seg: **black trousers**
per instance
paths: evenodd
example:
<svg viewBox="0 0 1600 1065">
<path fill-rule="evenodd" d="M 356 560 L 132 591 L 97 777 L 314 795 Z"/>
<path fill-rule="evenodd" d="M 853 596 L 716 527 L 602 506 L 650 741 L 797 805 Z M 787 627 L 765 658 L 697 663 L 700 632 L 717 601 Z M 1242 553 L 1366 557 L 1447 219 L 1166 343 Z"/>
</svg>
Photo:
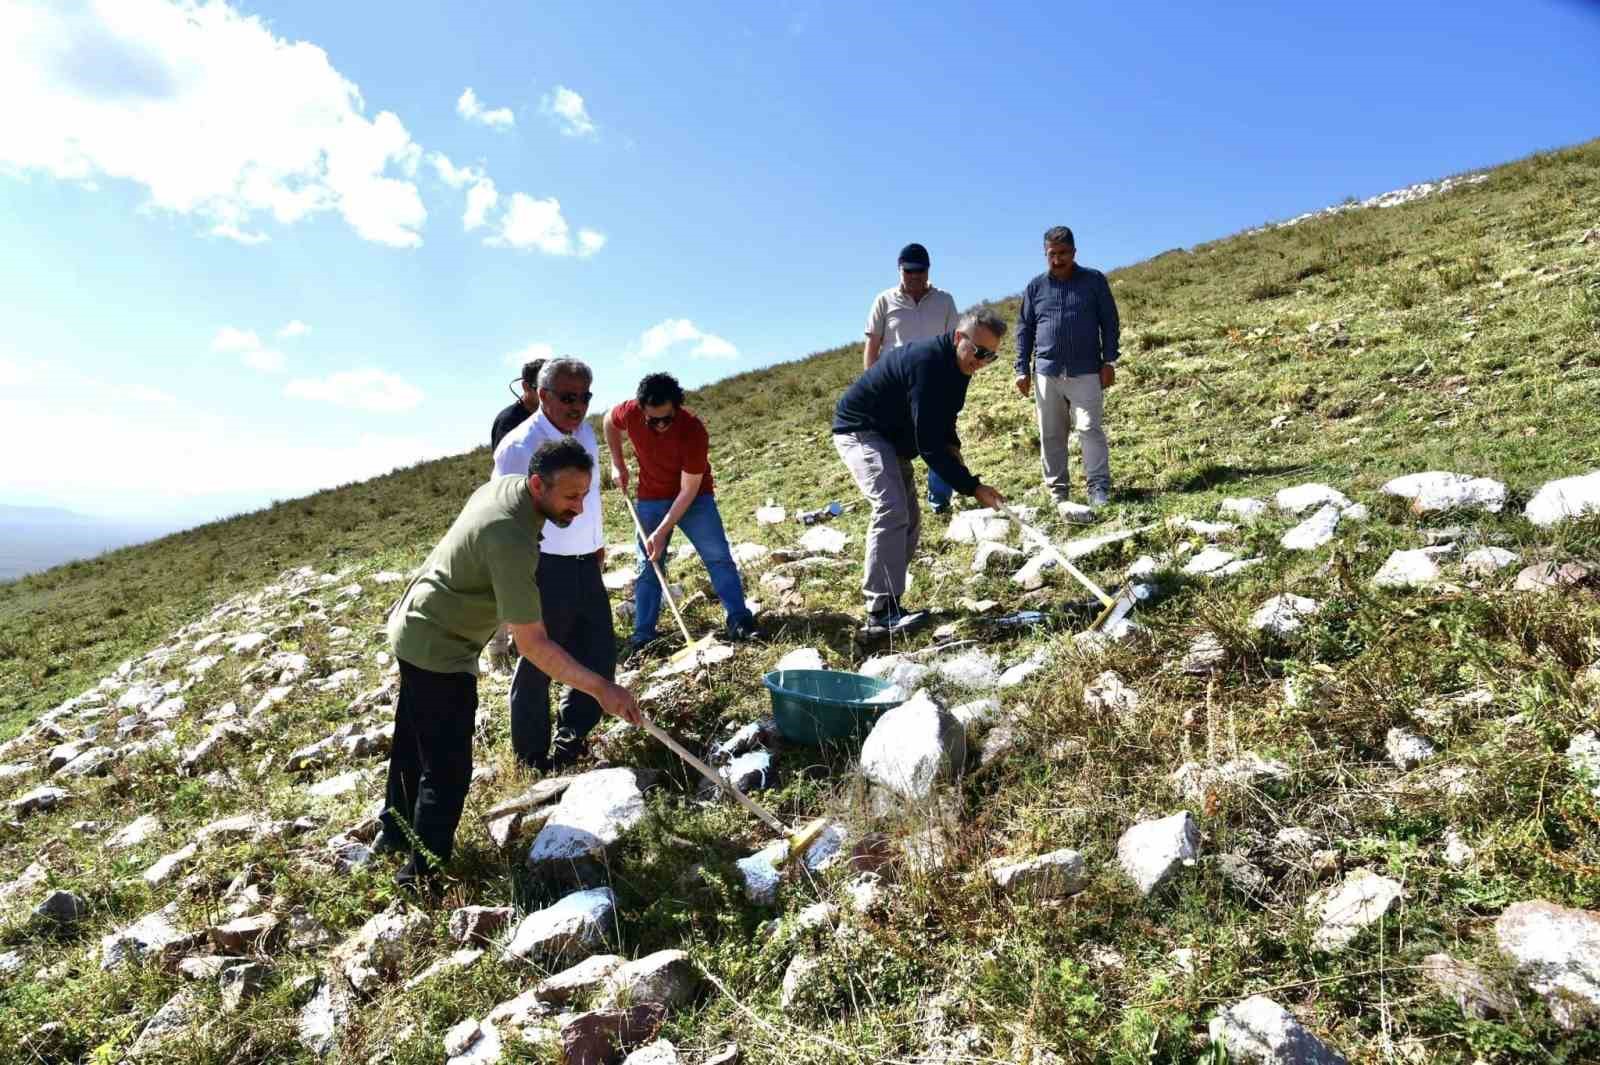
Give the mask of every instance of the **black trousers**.
<svg viewBox="0 0 1600 1065">
<path fill-rule="evenodd" d="M 551 639 L 580 664 L 609 680 L 615 679 L 616 647 L 609 600 L 604 585 L 598 556 L 540 555 L 537 577 L 544 621 Z M 544 770 L 551 767 L 550 679 L 525 658 L 519 658 L 509 695 L 513 751 L 522 763 Z M 581 754 L 584 739 L 601 718 L 601 707 L 591 695 L 569 687 L 561 702 L 554 748 L 554 764 L 568 764 Z"/>
<path fill-rule="evenodd" d="M 414 851 L 411 865 L 421 874 L 431 870 L 429 855 L 443 863 L 451 857 L 454 836 L 460 820 L 472 772 L 472 741 L 478 698 L 476 677 L 468 673 L 437 673 L 400 660 L 400 689 L 395 705 L 394 734 L 389 765 L 386 808 L 381 817 L 385 840 L 401 849 L 412 849 L 402 825 L 408 825 L 425 853 Z"/>
</svg>

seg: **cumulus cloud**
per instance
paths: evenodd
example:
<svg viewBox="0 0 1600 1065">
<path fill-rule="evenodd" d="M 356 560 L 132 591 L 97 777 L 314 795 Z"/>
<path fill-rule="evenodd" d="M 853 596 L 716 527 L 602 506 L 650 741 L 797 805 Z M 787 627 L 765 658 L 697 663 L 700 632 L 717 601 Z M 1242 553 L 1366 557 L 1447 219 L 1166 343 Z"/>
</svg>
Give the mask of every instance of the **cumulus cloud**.
<svg viewBox="0 0 1600 1065">
<path fill-rule="evenodd" d="M 507 129 L 514 125 L 515 117 L 512 111 L 505 107 L 486 109 L 478 98 L 474 90 L 469 85 L 462 93 L 457 101 L 456 108 L 459 115 L 465 120 L 499 130 Z"/>
<path fill-rule="evenodd" d="M 466 190 L 463 230 L 470 232 L 486 225 L 488 215 L 499 203 L 500 197 L 494 181 L 488 177 L 483 168 L 470 166 L 456 167 L 444 153 L 434 152 L 429 154 L 428 160 L 442 181 L 452 188 Z"/>
<path fill-rule="evenodd" d="M 738 349 L 726 339 L 700 329 L 689 319 L 667 319 L 645 330 L 641 335 L 635 354 L 639 360 L 653 360 L 667 353 L 680 354 L 695 358 L 714 359 L 733 359 L 738 357 Z"/>
<path fill-rule="evenodd" d="M 286 396 L 374 413 L 403 413 L 416 408 L 424 398 L 423 391 L 394 374 L 375 368 L 336 372 L 320 378 L 299 378 L 289 381 L 284 388 Z"/>
<path fill-rule="evenodd" d="M 534 342 L 519 350 L 507 353 L 504 357 L 505 365 L 520 372 L 522 366 L 527 362 L 537 359 L 543 359 L 547 360 L 556 357 L 556 352 L 551 344 L 544 342 Z"/>
<path fill-rule="evenodd" d="M 273 373 L 281 371 L 285 364 L 284 356 L 279 352 L 265 348 L 258 334 L 252 330 L 245 330 L 230 326 L 224 326 L 217 332 L 211 344 L 211 351 L 218 353 L 239 354 L 242 364 L 257 371 Z M 298 335 L 280 330 L 279 335 Z M 303 323 L 294 322 L 290 325 L 300 325 L 304 331 Z"/>
<path fill-rule="evenodd" d="M 550 255 L 588 257 L 604 246 L 606 238 L 595 230 L 581 229 L 575 242 L 568 223 L 562 213 L 559 201 L 555 197 L 540 199 L 517 191 L 511 195 L 494 233 L 485 239 L 486 244 L 525 250 L 534 249 Z"/>
<path fill-rule="evenodd" d="M 258 226 L 265 219 L 286 225 L 323 213 L 336 213 L 365 240 L 397 247 L 417 247 L 427 214 L 413 178 L 421 153 L 398 116 L 386 110 L 369 116 L 359 89 L 332 66 L 326 53 L 314 44 L 277 37 L 260 18 L 241 14 L 222 0 L 201 4 L 171 0 L 85 0 L 79 3 L 0 4 L 0 98 L 13 102 L 0 110 L 0 171 L 40 173 L 94 187 L 105 179 L 131 182 L 145 190 L 149 207 L 199 219 L 214 236 L 249 244 L 268 239 Z"/>
<path fill-rule="evenodd" d="M 301 320 L 295 319 L 287 323 L 278 330 L 276 334 L 277 338 L 297 338 L 305 335 L 310 332 L 310 327 Z"/>
<path fill-rule="evenodd" d="M 564 135 L 575 137 L 593 137 L 596 133 L 596 127 L 587 111 L 584 99 L 578 92 L 557 84 L 552 91 L 541 99 L 541 111 L 555 119 Z"/>
<path fill-rule="evenodd" d="M 261 348 L 260 337 L 253 331 L 242 330 L 231 326 L 224 326 L 218 331 L 211 344 L 211 351 L 222 353 L 243 352 Z"/>
</svg>

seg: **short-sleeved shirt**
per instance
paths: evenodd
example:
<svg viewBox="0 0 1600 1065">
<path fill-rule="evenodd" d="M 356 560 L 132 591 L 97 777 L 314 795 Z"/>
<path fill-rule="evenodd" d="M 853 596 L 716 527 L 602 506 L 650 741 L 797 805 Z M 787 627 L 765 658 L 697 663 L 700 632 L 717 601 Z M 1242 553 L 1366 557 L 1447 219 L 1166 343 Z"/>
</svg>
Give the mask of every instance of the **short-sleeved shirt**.
<svg viewBox="0 0 1600 1065">
<path fill-rule="evenodd" d="M 953 296 L 930 285 L 920 301 L 913 301 L 899 286 L 880 292 L 871 306 L 864 331 L 867 336 L 881 339 L 885 350 L 955 331 L 960 321 Z"/>
<path fill-rule="evenodd" d="M 672 422 L 664 431 L 658 432 L 647 425 L 643 409 L 636 400 L 627 400 L 611 410 L 612 422 L 625 430 L 639 462 L 638 498 L 642 500 L 672 499 L 678 495 L 681 474 L 702 474 L 698 495 L 713 495 L 713 482 L 709 459 L 709 437 L 703 422 L 688 408 L 680 406 Z"/>
<path fill-rule="evenodd" d="M 598 444 L 592 425 L 584 419 L 571 436 L 582 445 L 596 464 L 582 512 L 565 528 L 550 522 L 544 525 L 540 549 L 545 554 L 563 556 L 582 556 L 592 554 L 605 545 L 600 497 L 601 480 L 598 468 Z M 533 455 L 542 444 L 568 437 L 541 411 L 505 435 L 494 454 L 494 476 L 519 475 L 526 479 Z"/>
<path fill-rule="evenodd" d="M 497 477 L 477 488 L 389 616 L 388 633 L 394 655 L 414 666 L 434 672 L 477 674 L 480 652 L 502 622 L 525 625 L 543 620 L 536 579 L 540 536 L 545 519 L 529 495 L 526 475 Z"/>
<path fill-rule="evenodd" d="M 497 449 L 505 435 L 529 418 L 532 414 L 520 399 L 498 413 L 493 422 L 491 432 L 491 450 Z"/>
</svg>

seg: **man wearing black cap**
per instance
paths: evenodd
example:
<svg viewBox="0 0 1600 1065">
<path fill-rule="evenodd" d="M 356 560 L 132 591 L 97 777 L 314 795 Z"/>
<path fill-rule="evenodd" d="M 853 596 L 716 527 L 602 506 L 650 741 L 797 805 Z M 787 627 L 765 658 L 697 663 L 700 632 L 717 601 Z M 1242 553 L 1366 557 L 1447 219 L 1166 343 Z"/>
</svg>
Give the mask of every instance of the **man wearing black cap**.
<svg viewBox="0 0 1600 1065">
<path fill-rule="evenodd" d="M 929 284 L 930 256 L 921 243 L 910 243 L 900 250 L 898 261 L 900 284 L 879 294 L 872 304 L 865 327 L 864 370 L 871 368 L 884 350 L 954 332 L 959 320 L 953 296 Z M 931 466 L 928 475 L 928 500 L 934 513 L 948 512 L 953 489 Z"/>
</svg>

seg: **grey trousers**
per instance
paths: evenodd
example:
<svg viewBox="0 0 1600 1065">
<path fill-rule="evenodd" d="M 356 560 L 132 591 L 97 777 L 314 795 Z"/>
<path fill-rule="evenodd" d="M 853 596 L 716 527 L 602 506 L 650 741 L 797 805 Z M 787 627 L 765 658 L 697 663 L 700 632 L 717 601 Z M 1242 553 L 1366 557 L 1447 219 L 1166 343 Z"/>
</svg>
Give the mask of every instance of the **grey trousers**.
<svg viewBox="0 0 1600 1065">
<path fill-rule="evenodd" d="M 1059 501 L 1070 497 L 1068 452 L 1069 433 L 1076 427 L 1081 448 L 1086 486 L 1110 490 L 1111 482 L 1108 443 L 1102 426 L 1103 390 L 1097 373 L 1067 376 L 1034 375 L 1034 388 L 1044 479 L 1053 497 Z"/>
<path fill-rule="evenodd" d="M 835 446 L 859 488 L 873 506 L 868 526 L 863 587 L 869 611 L 881 610 L 904 594 L 909 563 L 918 545 L 920 532 L 920 501 L 911 460 L 900 458 L 887 438 L 877 433 L 834 434 Z"/>
</svg>

